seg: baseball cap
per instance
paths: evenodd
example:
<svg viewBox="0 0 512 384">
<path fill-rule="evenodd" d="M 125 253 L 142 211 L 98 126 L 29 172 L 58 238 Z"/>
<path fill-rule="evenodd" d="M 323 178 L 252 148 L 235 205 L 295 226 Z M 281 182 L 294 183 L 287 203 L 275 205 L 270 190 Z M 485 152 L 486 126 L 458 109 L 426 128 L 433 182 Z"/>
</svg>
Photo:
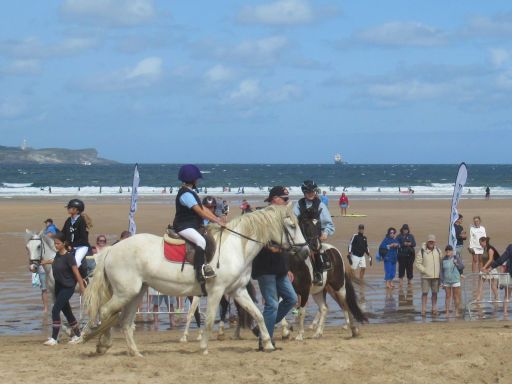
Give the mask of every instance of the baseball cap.
<svg viewBox="0 0 512 384">
<path fill-rule="evenodd" d="M 427 241 L 428 242 L 436 242 L 436 238 L 435 235 L 431 234 L 429 236 L 428 234 Z"/>
<path fill-rule="evenodd" d="M 275 186 L 270 190 L 269 195 L 264 201 L 266 202 L 270 202 L 271 201 L 273 197 L 283 196 L 287 196 L 288 195 L 288 191 L 285 187 L 281 186 Z"/>
</svg>

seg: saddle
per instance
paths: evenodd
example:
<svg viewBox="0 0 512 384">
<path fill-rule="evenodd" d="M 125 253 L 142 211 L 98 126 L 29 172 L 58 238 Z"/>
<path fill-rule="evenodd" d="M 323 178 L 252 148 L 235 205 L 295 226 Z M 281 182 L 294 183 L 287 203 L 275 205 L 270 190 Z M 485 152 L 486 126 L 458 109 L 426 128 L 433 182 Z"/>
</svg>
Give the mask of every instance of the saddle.
<svg viewBox="0 0 512 384">
<path fill-rule="evenodd" d="M 196 245 L 185 239 L 175 232 L 173 228 L 169 226 L 163 236 L 163 240 L 164 256 L 169 262 L 193 264 L 196 249 Z M 198 231 L 206 240 L 205 258 L 208 263 L 213 259 L 216 247 L 216 243 L 214 239 L 203 226 Z"/>
</svg>

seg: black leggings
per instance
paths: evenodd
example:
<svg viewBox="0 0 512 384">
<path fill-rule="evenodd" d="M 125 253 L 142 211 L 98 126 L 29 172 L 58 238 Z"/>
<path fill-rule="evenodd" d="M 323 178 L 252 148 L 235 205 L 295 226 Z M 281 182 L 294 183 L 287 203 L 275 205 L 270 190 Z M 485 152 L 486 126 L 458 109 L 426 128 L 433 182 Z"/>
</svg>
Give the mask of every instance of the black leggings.
<svg viewBox="0 0 512 384">
<path fill-rule="evenodd" d="M 57 339 L 60 329 L 61 325 L 60 312 L 62 311 L 68 322 L 70 327 L 72 327 L 76 335 L 80 337 L 80 333 L 77 321 L 73 314 L 69 301 L 74 293 L 74 287 L 66 287 L 55 281 L 55 302 L 52 309 L 52 321 L 53 325 L 52 332 L 52 338 Z"/>
<path fill-rule="evenodd" d="M 412 256 L 399 256 L 398 259 L 399 278 L 402 279 L 407 272 L 407 276 L 408 280 L 412 280 L 413 278 L 413 267 L 415 259 L 414 253 Z"/>
</svg>

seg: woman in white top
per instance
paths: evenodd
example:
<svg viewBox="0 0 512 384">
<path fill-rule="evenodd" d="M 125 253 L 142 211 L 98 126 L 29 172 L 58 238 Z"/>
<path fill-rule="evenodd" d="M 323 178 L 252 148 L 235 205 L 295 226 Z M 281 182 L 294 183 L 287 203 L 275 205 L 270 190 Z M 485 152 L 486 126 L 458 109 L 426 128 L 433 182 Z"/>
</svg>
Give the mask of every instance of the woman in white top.
<svg viewBox="0 0 512 384">
<path fill-rule="evenodd" d="M 481 257 L 484 251 L 480 244 L 479 239 L 482 237 L 487 237 L 486 231 L 484 227 L 480 225 L 482 219 L 478 216 L 473 217 L 473 224 L 470 229 L 470 241 L 468 250 L 472 255 L 472 273 L 479 272 L 481 267 Z"/>
</svg>

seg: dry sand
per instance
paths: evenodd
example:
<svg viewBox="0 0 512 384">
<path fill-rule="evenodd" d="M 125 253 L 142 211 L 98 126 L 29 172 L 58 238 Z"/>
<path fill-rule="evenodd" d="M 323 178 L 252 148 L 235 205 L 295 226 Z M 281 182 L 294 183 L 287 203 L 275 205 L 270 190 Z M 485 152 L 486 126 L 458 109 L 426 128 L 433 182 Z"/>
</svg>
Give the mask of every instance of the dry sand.
<svg viewBox="0 0 512 384">
<path fill-rule="evenodd" d="M 291 341 L 278 344 L 283 349 L 272 353 L 255 353 L 256 340 L 245 333 L 246 341 L 211 342 L 210 356 L 200 356 L 197 343 L 179 344 L 177 332 L 136 332 L 136 339 L 145 359 L 127 358 L 125 344 L 119 332 L 115 333 L 114 347 L 104 358 L 94 355 L 94 344 L 71 346 L 64 344 L 53 348 L 43 347 L 41 336 L 0 336 L 0 383 L 122 382 L 126 383 L 195 382 L 280 382 L 309 383 L 315 381 L 329 383 L 456 383 L 509 383 L 512 372 L 508 345 L 512 340 L 509 321 L 493 322 L 473 322 L 457 321 L 426 324 L 370 324 L 362 328 L 362 338 L 351 339 L 338 328 L 328 328 L 322 340 Z M 446 200 L 404 200 L 352 200 L 349 212 L 367 214 L 364 218 L 335 218 L 336 234 L 331 242 L 343 249 L 358 223 L 365 223 L 373 252 L 389 226 L 399 227 L 408 222 L 419 243 L 431 232 L 437 235 L 441 246 L 446 244 L 450 202 Z M 22 235 L 26 228 L 41 229 L 44 218 L 53 217 L 58 227 L 64 222 L 66 197 L 5 199 L 0 201 L 0 255 L 3 280 L 7 272 L 13 276 L 26 276 L 27 262 Z M 472 215 L 480 215 L 495 245 L 501 250 L 512 241 L 512 200 L 462 200 L 459 211 L 466 217 L 464 227 L 469 230 Z M 126 226 L 130 200 L 111 198 L 84 199 L 95 224 L 91 234 L 91 242 L 98 233 L 106 233 L 113 241 Z M 171 216 L 171 200 L 141 197 L 136 218 L 139 232 L 162 233 Z M 382 265 L 376 265 L 367 272 L 376 276 L 383 276 Z M 340 215 L 333 201 L 330 208 L 333 215 Z M 232 205 L 232 216 L 239 213 L 238 207 Z"/>
</svg>

